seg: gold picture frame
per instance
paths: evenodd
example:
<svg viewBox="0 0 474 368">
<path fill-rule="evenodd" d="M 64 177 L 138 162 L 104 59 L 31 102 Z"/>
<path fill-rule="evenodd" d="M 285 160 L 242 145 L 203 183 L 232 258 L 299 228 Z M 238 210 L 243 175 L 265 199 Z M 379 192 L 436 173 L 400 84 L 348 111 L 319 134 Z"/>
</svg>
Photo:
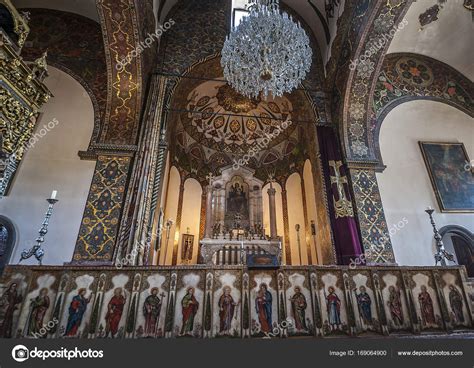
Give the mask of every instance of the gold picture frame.
<svg viewBox="0 0 474 368">
<path fill-rule="evenodd" d="M 419 141 L 419 144 L 435 195 L 441 212 L 450 213 L 474 213 L 474 175 L 468 154 L 463 143 L 455 142 L 435 142 Z"/>
</svg>

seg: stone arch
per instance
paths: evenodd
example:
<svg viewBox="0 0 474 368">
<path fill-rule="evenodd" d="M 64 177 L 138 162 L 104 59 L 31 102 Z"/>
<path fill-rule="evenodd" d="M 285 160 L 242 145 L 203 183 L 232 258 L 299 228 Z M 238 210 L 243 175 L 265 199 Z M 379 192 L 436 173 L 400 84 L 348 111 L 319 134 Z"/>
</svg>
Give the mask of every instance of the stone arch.
<svg viewBox="0 0 474 368">
<path fill-rule="evenodd" d="M 94 127 L 89 146 L 97 142 L 105 114 L 107 95 L 107 72 L 104 47 L 101 29 L 99 24 L 93 20 L 81 15 L 52 9 L 27 8 L 31 18 L 29 23 L 31 30 L 28 39 L 34 47 L 23 47 L 22 54 L 25 60 L 31 61 L 37 59 L 43 52 L 48 51 L 47 60 L 48 65 L 52 66 L 68 74 L 81 84 L 92 101 L 94 112 Z M 76 42 L 69 42 L 72 37 Z"/>
<path fill-rule="evenodd" d="M 448 235 L 453 235 L 461 239 L 464 244 L 461 245 L 462 249 L 460 249 L 459 243 L 457 246 L 453 241 L 452 247 L 458 261 L 459 265 L 464 265 L 469 277 L 474 277 L 474 262 L 471 261 L 474 255 L 474 234 L 467 229 L 461 226 L 457 225 L 448 225 L 443 227 L 439 231 L 440 235 L 444 238 Z M 449 246 L 447 251 L 451 251 Z"/>
<path fill-rule="evenodd" d="M 394 108 L 403 103 L 415 100 L 430 100 L 445 103 L 458 109 L 474 118 L 474 103 L 472 97 L 474 93 L 474 84 L 465 76 L 450 66 L 442 62 L 423 55 L 408 53 L 394 53 L 386 56 L 373 95 L 373 102 L 375 117 L 372 135 L 368 134 L 369 147 L 373 147 L 375 156 L 382 166 L 382 159 L 380 150 L 379 139 L 380 130 L 385 118 Z M 412 72 L 406 71 L 402 67 L 409 67 L 410 62 Z M 413 73 L 421 73 L 417 76 Z"/>
<path fill-rule="evenodd" d="M 16 230 L 14 225 L 11 220 L 4 216 L 0 214 L 0 275 L 7 264 L 8 264 L 13 253 L 13 250 L 16 244 L 17 236 Z"/>
</svg>

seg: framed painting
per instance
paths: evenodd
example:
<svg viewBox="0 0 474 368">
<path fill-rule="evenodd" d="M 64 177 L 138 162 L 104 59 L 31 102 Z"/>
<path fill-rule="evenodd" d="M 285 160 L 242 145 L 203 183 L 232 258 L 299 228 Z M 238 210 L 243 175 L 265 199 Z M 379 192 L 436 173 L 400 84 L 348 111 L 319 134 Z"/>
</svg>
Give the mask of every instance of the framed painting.
<svg viewBox="0 0 474 368">
<path fill-rule="evenodd" d="M 422 153 L 433 187 L 441 212 L 474 212 L 474 174 L 472 171 L 469 159 L 463 143 L 449 143 L 423 142 L 419 142 Z"/>
</svg>

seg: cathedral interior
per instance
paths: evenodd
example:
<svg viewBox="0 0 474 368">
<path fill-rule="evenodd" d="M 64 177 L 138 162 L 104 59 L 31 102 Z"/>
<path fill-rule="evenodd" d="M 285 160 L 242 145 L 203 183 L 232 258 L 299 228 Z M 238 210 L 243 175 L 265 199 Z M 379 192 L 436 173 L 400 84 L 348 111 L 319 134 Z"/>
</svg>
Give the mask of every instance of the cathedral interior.
<svg viewBox="0 0 474 368">
<path fill-rule="evenodd" d="M 280 328 L 283 337 L 388 336 L 472 333 L 474 328 L 474 2 L 467 0 L 80 0 L 0 0 L 0 337 L 96 338 L 259 337 Z M 228 68 L 231 56 L 226 47 L 235 32 L 251 18 L 249 5 L 279 4 L 279 12 L 287 14 L 307 42 L 304 76 L 289 93 L 240 93 L 228 75 L 242 76 L 252 70 Z M 259 56 L 295 47 L 292 42 L 266 45 Z M 294 68 L 293 78 L 298 68 L 286 54 L 279 62 Z M 276 77 L 267 69 L 256 85 Z M 244 89 L 256 88 L 252 81 L 243 84 Z M 42 328 L 55 320 L 53 329 Z"/>
</svg>

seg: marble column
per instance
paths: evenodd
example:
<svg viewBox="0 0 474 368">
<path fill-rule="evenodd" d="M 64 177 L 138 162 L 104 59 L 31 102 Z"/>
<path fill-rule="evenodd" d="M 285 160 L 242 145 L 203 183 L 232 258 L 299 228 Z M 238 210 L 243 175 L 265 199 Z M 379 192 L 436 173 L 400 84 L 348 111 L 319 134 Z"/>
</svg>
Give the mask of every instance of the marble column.
<svg viewBox="0 0 474 368">
<path fill-rule="evenodd" d="M 205 234 L 205 238 L 207 239 L 211 238 L 212 234 L 212 186 L 208 184 L 207 188 L 206 209 L 206 217 Z"/>
<path fill-rule="evenodd" d="M 269 213 L 270 223 L 270 236 L 272 240 L 277 238 L 277 232 L 276 211 L 276 206 L 275 197 L 276 191 L 270 183 L 270 187 L 267 191 L 269 198 L 269 207 L 270 215 Z"/>
</svg>

